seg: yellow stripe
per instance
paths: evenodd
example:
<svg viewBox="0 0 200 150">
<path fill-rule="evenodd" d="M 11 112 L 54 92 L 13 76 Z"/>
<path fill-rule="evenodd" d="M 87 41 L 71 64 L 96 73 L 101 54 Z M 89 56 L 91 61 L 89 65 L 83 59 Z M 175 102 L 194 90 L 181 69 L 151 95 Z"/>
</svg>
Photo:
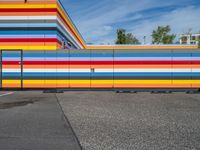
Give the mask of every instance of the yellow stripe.
<svg viewBox="0 0 200 150">
<path fill-rule="evenodd" d="M 44 83 L 44 81 L 45 81 L 46 84 L 68 84 L 70 81 L 70 84 L 88 84 L 90 81 L 93 84 L 101 84 L 99 85 L 108 84 L 113 84 L 114 81 L 114 84 L 138 84 L 136 85 L 143 84 L 141 85 L 155 84 L 159 85 L 160 84 L 192 84 L 200 84 L 200 80 L 28 80 L 24 80 L 23 83 L 26 84 L 37 84 Z M 8 80 L 5 81 L 10 83 L 14 81 L 12 80 L 13 81 Z"/>
<path fill-rule="evenodd" d="M 14 4 L 16 5 L 8 4 L 0 4 L 0 8 L 57 8 L 57 4 L 30 4 L 26 3 L 28 4 Z"/>
<path fill-rule="evenodd" d="M 115 80 L 114 83 L 117 84 L 171 84 L 172 82 L 172 80 Z"/>
<path fill-rule="evenodd" d="M 21 84 L 21 80 L 2 80 L 2 84 Z"/>
<path fill-rule="evenodd" d="M 57 46 L 0 46 L 0 49 L 5 49 L 14 50 L 18 49 L 27 50 L 57 50 Z"/>
<path fill-rule="evenodd" d="M 35 85 L 40 84 L 44 84 L 46 82 L 43 80 L 23 80 L 23 84 L 37 84 Z"/>
<path fill-rule="evenodd" d="M 23 80 L 23 83 L 26 84 L 38 84 L 42 83 L 49 84 L 69 84 L 70 81 L 70 84 L 86 84 L 90 83 L 90 80 Z"/>
</svg>

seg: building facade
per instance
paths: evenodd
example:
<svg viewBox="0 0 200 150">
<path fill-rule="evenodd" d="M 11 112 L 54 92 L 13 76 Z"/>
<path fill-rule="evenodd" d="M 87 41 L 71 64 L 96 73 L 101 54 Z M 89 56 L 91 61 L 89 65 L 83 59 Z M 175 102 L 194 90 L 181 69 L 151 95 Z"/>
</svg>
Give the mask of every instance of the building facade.
<svg viewBox="0 0 200 150">
<path fill-rule="evenodd" d="M 198 45 L 200 36 L 200 34 L 182 34 L 180 37 L 180 44 L 197 45 Z"/>
<path fill-rule="evenodd" d="M 0 3 L 0 49 L 10 49 L 33 50 L 54 50 L 68 48 L 81 49 L 85 48 L 85 44 L 82 38 L 76 29 L 68 15 L 65 11 L 60 2 L 56 0 L 1 0 Z"/>
<path fill-rule="evenodd" d="M 200 89 L 200 50 L 198 50 L 196 45 L 107 45 L 102 46 L 94 45 L 86 45 L 83 39 L 70 18 L 59 1 L 55 0 L 0 0 L 0 89 L 15 88 L 19 89 L 48 88 L 57 88 L 72 89 L 76 88 L 97 89 L 101 88 L 106 89 L 120 89 L 141 88 L 145 89 L 152 88 L 188 89 L 195 88 Z"/>
</svg>

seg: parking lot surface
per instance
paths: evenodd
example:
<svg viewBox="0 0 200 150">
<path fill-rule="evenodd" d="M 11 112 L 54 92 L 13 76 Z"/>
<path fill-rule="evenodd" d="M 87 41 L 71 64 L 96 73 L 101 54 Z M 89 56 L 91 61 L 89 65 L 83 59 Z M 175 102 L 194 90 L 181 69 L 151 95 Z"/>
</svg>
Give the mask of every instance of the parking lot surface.
<svg viewBox="0 0 200 150">
<path fill-rule="evenodd" d="M 23 92 L 0 92 L 0 150 L 79 150 L 81 149 L 77 140 L 58 103 L 55 94 L 43 94 L 42 92 L 30 91 L 25 91 Z"/>
<path fill-rule="evenodd" d="M 200 95 L 197 94 L 193 95 L 183 93 L 165 94 L 153 94 L 147 93 L 129 94 L 109 92 L 65 92 L 67 93 L 57 95 L 64 111 L 72 125 L 74 130 L 80 141 L 84 149 L 89 150 L 145 150 L 160 150 L 164 149 L 175 150 L 200 150 Z"/>
<path fill-rule="evenodd" d="M 81 149 L 88 150 L 137 150 L 156 150 L 160 149 L 181 150 L 200 150 L 200 94 L 195 94 L 176 93 L 170 94 L 155 94 L 145 93 L 131 94 L 108 92 L 67 92 L 58 94 L 46 93 L 45 94 L 40 91 L 5 92 L 0 92 L 0 150 L 77 150 Z"/>
</svg>

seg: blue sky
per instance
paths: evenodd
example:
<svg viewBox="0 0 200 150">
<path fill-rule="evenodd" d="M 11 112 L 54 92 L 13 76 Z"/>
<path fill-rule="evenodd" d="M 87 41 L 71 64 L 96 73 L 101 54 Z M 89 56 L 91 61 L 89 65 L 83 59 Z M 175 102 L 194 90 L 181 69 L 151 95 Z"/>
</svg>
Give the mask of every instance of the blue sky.
<svg viewBox="0 0 200 150">
<path fill-rule="evenodd" d="M 185 33 L 191 28 L 193 33 L 200 32 L 200 0 L 60 0 L 75 24 L 81 34 L 87 43 L 102 44 L 114 43 L 116 38 L 116 32 L 117 28 L 123 28 L 132 33 L 142 41 L 143 37 L 147 35 L 147 41 L 150 42 L 151 40 L 151 32 L 159 25 L 170 25 L 172 29 L 172 33 L 178 34 Z"/>
</svg>

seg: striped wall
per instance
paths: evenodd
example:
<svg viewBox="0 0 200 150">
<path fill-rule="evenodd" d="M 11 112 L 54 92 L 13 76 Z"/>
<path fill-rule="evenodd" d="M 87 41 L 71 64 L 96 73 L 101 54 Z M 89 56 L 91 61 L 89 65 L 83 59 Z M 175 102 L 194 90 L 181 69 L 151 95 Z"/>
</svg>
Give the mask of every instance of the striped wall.
<svg viewBox="0 0 200 150">
<path fill-rule="evenodd" d="M 63 48 L 80 48 L 84 48 L 84 42 L 80 35 L 62 6 L 59 1 L 53 0 L 27 0 L 27 3 L 24 2 L 24 0 L 1 0 L 0 3 L 0 49 L 7 49 L 11 50 L 15 49 L 28 50 L 55 50 Z M 67 45 L 64 47 L 64 41 Z"/>
<path fill-rule="evenodd" d="M 2 88 L 78 88 L 200 88 L 200 50 L 195 50 L 191 51 L 185 50 L 161 50 L 163 51 L 151 50 L 144 51 L 138 50 L 103 50 L 99 51 L 89 50 L 64 50 L 62 51 L 2 51 L 1 57 L 2 63 Z"/>
</svg>

